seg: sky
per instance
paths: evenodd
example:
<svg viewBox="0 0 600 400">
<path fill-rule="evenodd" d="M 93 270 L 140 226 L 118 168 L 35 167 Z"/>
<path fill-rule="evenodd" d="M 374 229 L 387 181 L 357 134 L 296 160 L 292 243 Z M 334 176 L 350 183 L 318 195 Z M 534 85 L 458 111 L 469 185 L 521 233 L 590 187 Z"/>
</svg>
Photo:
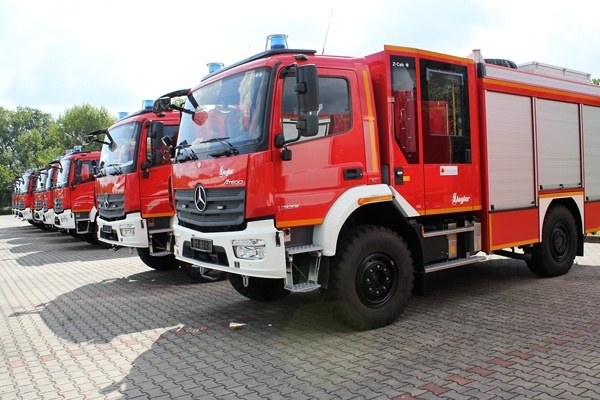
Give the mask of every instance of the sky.
<svg viewBox="0 0 600 400">
<path fill-rule="evenodd" d="M 17 106 L 36 108 L 58 118 L 72 107 L 87 104 L 108 109 L 111 114 L 138 111 L 144 99 L 155 99 L 168 92 L 195 86 L 208 72 L 207 62 L 220 62 L 228 65 L 265 50 L 266 36 L 273 34 L 288 34 L 289 48 L 312 49 L 328 55 L 365 56 L 382 50 L 385 44 L 415 48 L 466 57 L 475 49 L 480 49 L 484 58 L 506 58 L 519 64 L 535 61 L 589 73 L 594 78 L 600 78 L 600 25 L 594 3 L 587 0 L 555 1 L 517 0 L 318 0 L 289 1 L 257 0 L 178 0 L 173 1 L 105 0 L 90 1 L 72 0 L 0 0 L 0 107 L 15 111 Z"/>
</svg>

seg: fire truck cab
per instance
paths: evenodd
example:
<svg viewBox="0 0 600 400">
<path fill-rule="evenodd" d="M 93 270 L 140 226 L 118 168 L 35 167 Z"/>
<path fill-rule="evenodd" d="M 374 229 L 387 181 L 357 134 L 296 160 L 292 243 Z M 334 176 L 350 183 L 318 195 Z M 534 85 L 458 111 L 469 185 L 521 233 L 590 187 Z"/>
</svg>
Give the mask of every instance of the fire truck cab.
<svg viewBox="0 0 600 400">
<path fill-rule="evenodd" d="M 94 213 L 98 228 L 98 240 L 117 249 L 121 247 L 135 248 L 142 261 L 152 269 L 163 270 L 179 268 L 179 262 L 175 260 L 171 248 L 172 235 L 171 218 L 174 213 L 171 203 L 171 194 L 168 182 L 171 174 L 171 148 L 161 143 L 164 136 L 175 143 L 179 129 L 179 112 L 174 110 L 156 115 L 152 111 L 151 100 L 142 110 L 125 116 L 108 129 L 94 132 L 81 139 L 85 145 L 95 141 L 103 143 L 95 183 L 95 202 Z"/>
<path fill-rule="evenodd" d="M 94 203 L 94 171 L 100 158 L 100 152 L 83 152 L 81 146 L 75 146 L 74 149 L 66 151 L 66 155 L 58 161 L 58 170 L 53 191 L 54 226 L 59 230 L 94 243 L 96 238 L 95 225 L 90 217 L 90 213 Z"/>
<path fill-rule="evenodd" d="M 24 174 L 16 178 L 15 182 L 16 186 L 14 200 L 16 208 L 15 211 L 15 215 L 19 218 L 33 224 L 33 193 L 37 179 L 37 174 L 35 170 L 28 169 Z"/>
</svg>

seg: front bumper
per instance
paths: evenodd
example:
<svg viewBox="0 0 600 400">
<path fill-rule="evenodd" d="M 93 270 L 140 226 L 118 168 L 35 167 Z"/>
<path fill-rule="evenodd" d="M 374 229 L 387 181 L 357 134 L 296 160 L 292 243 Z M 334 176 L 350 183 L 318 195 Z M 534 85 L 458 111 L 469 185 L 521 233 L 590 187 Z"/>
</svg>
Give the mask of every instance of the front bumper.
<svg viewBox="0 0 600 400">
<path fill-rule="evenodd" d="M 98 239 L 103 242 L 113 245 L 120 246 L 140 248 L 149 248 L 148 237 L 147 222 L 142 218 L 140 213 L 131 213 L 126 215 L 125 219 L 117 221 L 107 221 L 99 217 L 97 218 L 98 232 Z"/>
<path fill-rule="evenodd" d="M 42 219 L 44 224 L 50 225 L 54 225 L 54 211 L 53 209 L 49 209 L 44 213 L 43 214 Z"/>
<path fill-rule="evenodd" d="M 31 208 L 25 208 L 24 210 L 20 210 L 18 216 L 24 220 L 31 221 L 33 221 L 33 214 Z"/>
<path fill-rule="evenodd" d="M 175 240 L 174 253 L 177 259 L 201 267 L 252 277 L 277 279 L 286 277 L 286 264 L 284 240 L 283 232 L 276 229 L 273 220 L 249 222 L 245 230 L 241 231 L 204 233 L 179 226 L 176 218 L 173 225 Z M 261 250 L 262 256 L 258 259 L 244 259 L 237 257 L 234 251 L 234 243 L 244 241 L 260 242 L 264 244 Z M 194 249 L 191 247 L 192 239 L 205 243 L 209 242 L 211 251 Z"/>
<path fill-rule="evenodd" d="M 70 209 L 65 209 L 62 213 L 58 214 L 54 213 L 54 224 L 57 228 L 62 229 L 75 229 L 76 227 L 75 217 Z"/>
</svg>

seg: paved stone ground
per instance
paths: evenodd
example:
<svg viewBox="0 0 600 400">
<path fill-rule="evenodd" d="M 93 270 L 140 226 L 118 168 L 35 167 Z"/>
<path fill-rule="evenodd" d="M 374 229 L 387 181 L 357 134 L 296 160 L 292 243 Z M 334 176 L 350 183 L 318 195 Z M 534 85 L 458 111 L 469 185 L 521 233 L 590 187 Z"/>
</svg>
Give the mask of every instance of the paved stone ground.
<svg viewBox="0 0 600 400">
<path fill-rule="evenodd" d="M 91 245 L 60 233 L 44 231 L 6 215 L 0 218 L 0 399 L 439 399 L 600 399 L 600 243 L 586 243 L 586 257 L 579 257 L 569 275 L 545 280 L 532 275 L 523 262 L 494 257 L 487 262 L 428 275 L 426 296 L 413 296 L 405 313 L 391 326 L 367 332 L 355 332 L 331 319 L 317 293 L 294 294 L 274 303 L 255 303 L 238 295 L 227 281 L 197 284 L 182 271 L 153 272 L 126 249 L 115 252 Z M 231 321 L 246 324 L 242 329 L 229 329 Z"/>
</svg>

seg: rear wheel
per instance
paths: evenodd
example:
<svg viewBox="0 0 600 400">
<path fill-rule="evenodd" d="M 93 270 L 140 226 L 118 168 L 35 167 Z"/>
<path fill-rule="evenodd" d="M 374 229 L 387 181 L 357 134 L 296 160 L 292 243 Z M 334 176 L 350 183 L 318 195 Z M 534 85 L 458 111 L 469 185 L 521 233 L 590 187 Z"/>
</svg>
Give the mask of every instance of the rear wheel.
<svg viewBox="0 0 600 400">
<path fill-rule="evenodd" d="M 575 220 L 568 208 L 562 205 L 557 205 L 549 209 L 544 220 L 542 235 L 542 242 L 536 244 L 531 253 L 532 257 L 528 262 L 528 266 L 532 272 L 540 276 L 547 277 L 552 277 L 566 274 L 572 267 L 576 255 L 577 247 L 577 230 Z"/>
<path fill-rule="evenodd" d="M 173 254 L 171 254 L 164 256 L 152 256 L 148 248 L 137 248 L 137 252 L 141 260 L 149 267 L 156 270 L 164 271 L 169 270 L 173 270 L 179 268 L 179 263 Z"/>
<path fill-rule="evenodd" d="M 410 297 L 413 286 L 413 260 L 407 245 L 397 234 L 386 228 L 378 226 L 364 226 L 355 228 L 339 245 L 337 254 L 333 261 L 328 289 L 323 292 L 335 317 L 342 322 L 357 329 L 373 329 L 390 324 L 402 313 Z"/>
<path fill-rule="evenodd" d="M 234 289 L 243 296 L 250 299 L 258 301 L 270 301 L 277 300 L 289 295 L 290 291 L 284 288 L 284 279 L 270 279 L 264 278 L 248 277 L 247 285 L 244 285 L 244 280 L 242 275 L 234 274 L 229 274 L 229 280 Z"/>
</svg>

